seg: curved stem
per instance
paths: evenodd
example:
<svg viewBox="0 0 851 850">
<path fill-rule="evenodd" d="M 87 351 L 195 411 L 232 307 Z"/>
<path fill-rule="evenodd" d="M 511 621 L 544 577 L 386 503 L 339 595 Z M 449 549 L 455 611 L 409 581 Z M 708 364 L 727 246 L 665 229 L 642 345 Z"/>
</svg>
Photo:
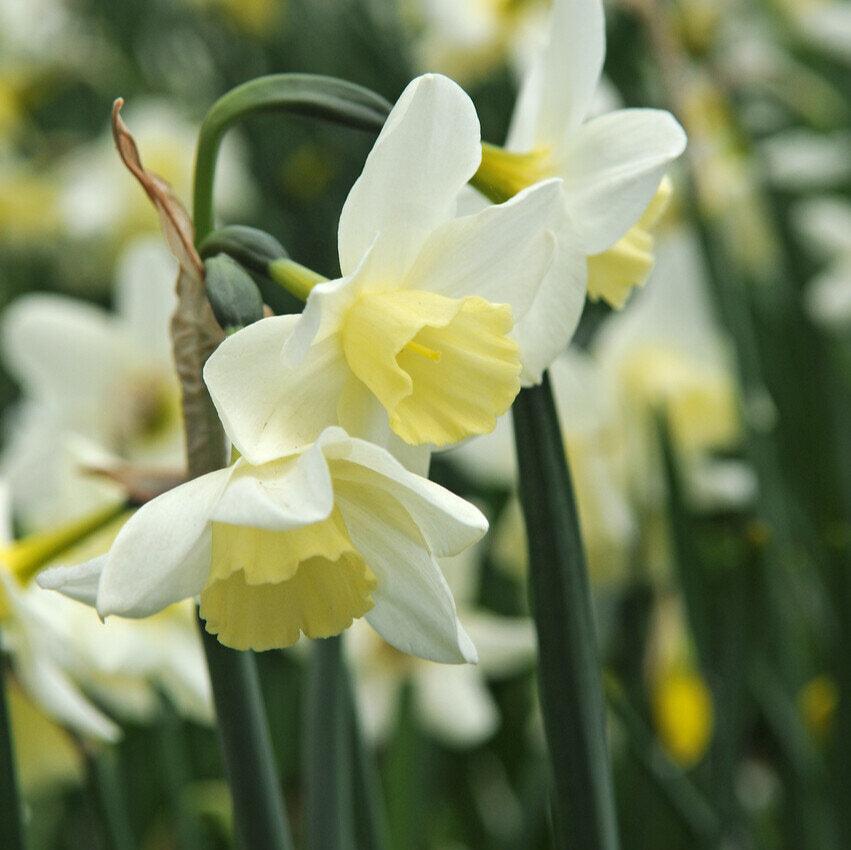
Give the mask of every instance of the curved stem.
<svg viewBox="0 0 851 850">
<path fill-rule="evenodd" d="M 307 74 L 276 74 L 255 79 L 235 88 L 220 98 L 209 111 L 201 128 L 196 152 L 193 209 L 196 245 L 200 244 L 213 228 L 213 196 L 216 162 L 221 142 L 227 130 L 240 120 L 252 114 L 278 111 L 315 118 L 377 133 L 382 127 L 391 107 L 382 97 L 362 87 L 333 78 Z"/>
</svg>

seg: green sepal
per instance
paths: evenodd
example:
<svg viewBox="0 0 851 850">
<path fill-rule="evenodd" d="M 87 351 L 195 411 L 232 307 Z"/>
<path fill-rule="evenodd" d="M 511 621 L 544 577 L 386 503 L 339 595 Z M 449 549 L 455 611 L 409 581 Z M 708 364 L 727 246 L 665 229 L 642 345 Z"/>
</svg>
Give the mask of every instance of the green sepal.
<svg viewBox="0 0 851 850">
<path fill-rule="evenodd" d="M 257 274 L 268 276 L 268 266 L 274 261 L 289 258 L 287 251 L 276 238 L 266 232 L 256 228 L 240 225 L 229 225 L 217 229 L 210 233 L 197 248 L 203 261 L 220 254 L 226 254 L 246 269 Z"/>
<path fill-rule="evenodd" d="M 204 261 L 207 295 L 217 320 L 223 329 L 227 332 L 247 326 L 263 318 L 263 299 L 257 286 L 247 271 L 227 254 L 219 254 Z"/>
</svg>

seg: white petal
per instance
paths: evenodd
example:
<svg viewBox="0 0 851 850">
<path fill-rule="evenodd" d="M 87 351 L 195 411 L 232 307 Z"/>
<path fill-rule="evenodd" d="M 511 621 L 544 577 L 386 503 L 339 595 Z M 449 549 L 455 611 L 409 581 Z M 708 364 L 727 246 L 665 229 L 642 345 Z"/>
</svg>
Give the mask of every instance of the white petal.
<svg viewBox="0 0 851 850">
<path fill-rule="evenodd" d="M 452 667 L 424 664 L 417 669 L 415 689 L 419 720 L 430 733 L 447 745 L 458 747 L 475 746 L 487 740 L 496 730 L 499 724 L 499 716 L 492 697 L 484 683 L 478 668 L 466 665 Z"/>
<path fill-rule="evenodd" d="M 509 135 L 509 147 L 513 150 L 528 150 L 540 146 L 553 146 L 557 151 L 563 140 L 588 116 L 602 68 L 605 54 L 605 25 L 602 0 L 556 0 L 551 16 L 549 41 L 524 80 Z"/>
<path fill-rule="evenodd" d="M 379 584 L 373 594 L 375 605 L 366 615 L 366 619 L 385 640 L 402 652 L 445 663 L 476 662 L 475 648 L 458 620 L 450 591 L 434 559 L 425 548 L 415 526 L 391 500 L 378 498 L 365 487 L 359 486 L 346 495 L 338 491 L 337 501 L 353 543 L 377 578 Z M 394 514 L 391 523 L 389 512 Z"/>
<path fill-rule="evenodd" d="M 593 119 L 581 127 L 570 140 L 564 156 L 563 176 L 568 200 L 568 209 L 587 255 L 601 253 L 617 241 L 640 217 L 650 202 L 667 168 L 685 149 L 686 137 L 682 128 L 669 112 L 650 109 L 630 109 L 618 111 Z"/>
<path fill-rule="evenodd" d="M 463 612 L 464 623 L 479 652 L 480 657 L 479 668 L 483 676 L 497 678 L 507 677 L 531 668 L 535 664 L 537 643 L 534 625 L 530 619 L 519 617 L 509 617 L 499 616 L 482 610 L 472 611 L 468 609 Z"/>
<path fill-rule="evenodd" d="M 587 264 L 585 256 L 571 222 L 565 217 L 555 231 L 557 246 L 555 257 L 537 291 L 533 304 L 515 328 L 515 337 L 520 345 L 523 367 L 521 381 L 525 386 L 540 383 L 543 372 L 568 345 L 579 321 L 585 301 L 587 278 Z"/>
<path fill-rule="evenodd" d="M 432 554 L 438 557 L 455 555 L 475 543 L 486 533 L 488 526 L 487 520 L 478 508 L 432 481 L 411 473 L 384 449 L 359 439 L 349 439 L 346 444 L 340 443 L 333 447 L 323 448 L 327 457 L 344 459 L 355 465 L 342 471 L 332 463 L 332 473 L 335 483 L 342 480 L 382 490 L 403 507 L 416 525 Z"/>
<path fill-rule="evenodd" d="M 407 469 L 416 475 L 428 477 L 432 449 L 427 445 L 414 446 L 406 443 L 391 430 L 386 410 L 364 384 L 351 373 L 346 380 L 338 405 L 338 417 L 340 424 L 349 435 L 362 439 L 386 449 Z"/>
<path fill-rule="evenodd" d="M 314 444 L 298 457 L 257 467 L 238 462 L 224 492 L 210 515 L 212 520 L 276 531 L 288 531 L 326 519 L 333 509 L 334 493 L 327 463 L 319 445 Z"/>
<path fill-rule="evenodd" d="M 66 674 L 42 653 L 29 652 L 16 660 L 15 671 L 25 689 L 36 703 L 49 715 L 61 724 L 84 736 L 108 742 L 115 742 L 121 738 L 121 731 L 118 726 L 90 703 Z"/>
<path fill-rule="evenodd" d="M 66 297 L 44 294 L 33 294 L 19 299 L 4 312 L 1 335 L 4 362 L 11 373 L 18 378 L 35 398 L 73 418 L 74 424 L 85 424 L 103 415 L 102 408 L 118 376 L 135 361 L 130 342 L 109 315 L 96 307 Z"/>
<path fill-rule="evenodd" d="M 159 236 L 144 236 L 132 241 L 118 259 L 115 299 L 116 310 L 129 335 L 141 351 L 147 352 L 157 363 L 171 365 L 170 321 L 176 306 L 175 282 L 177 278 L 178 266 Z"/>
<path fill-rule="evenodd" d="M 232 473 L 232 467 L 210 473 L 183 484 L 159 496 L 141 507 L 122 528 L 112 546 L 101 576 L 97 601 L 98 613 L 103 617 L 114 614 L 130 617 L 146 617 L 161 610 L 171 604 L 199 594 L 206 580 L 210 565 L 210 516 Z"/>
<path fill-rule="evenodd" d="M 55 567 L 42 571 L 37 577 L 38 585 L 46 589 L 60 591 L 64 596 L 95 608 L 100 577 L 106 563 L 107 555 L 103 555 L 77 565 Z"/>
<path fill-rule="evenodd" d="M 289 367 L 281 362 L 280 349 L 299 320 L 299 316 L 281 316 L 260 320 L 225 340 L 208 360 L 204 370 L 204 378 L 228 436 L 245 459 L 253 464 L 261 464 L 298 450 L 316 439 L 323 428 L 336 421 L 338 400 L 347 371 L 337 338 L 333 337 L 312 346 L 299 367 Z"/>
<path fill-rule="evenodd" d="M 427 241 L 405 282 L 407 288 L 431 291 L 455 298 L 477 294 L 493 303 L 511 305 L 515 323 L 525 315 L 533 301 L 543 277 L 552 262 L 555 246 L 549 228 L 557 217 L 561 217 L 564 202 L 560 180 L 549 180 L 525 189 L 506 203 L 491 206 L 473 215 L 454 219 L 438 228 Z"/>
<path fill-rule="evenodd" d="M 367 159 L 363 172 L 354 185 L 344 205 L 339 224 L 340 265 L 344 275 L 352 273 L 379 232 L 392 227 L 396 232 L 396 243 L 403 246 L 412 261 L 429 231 L 453 215 L 456 195 L 477 170 L 481 156 L 479 122 L 472 101 L 456 83 L 441 75 L 427 74 L 412 81 L 396 103 Z"/>
</svg>

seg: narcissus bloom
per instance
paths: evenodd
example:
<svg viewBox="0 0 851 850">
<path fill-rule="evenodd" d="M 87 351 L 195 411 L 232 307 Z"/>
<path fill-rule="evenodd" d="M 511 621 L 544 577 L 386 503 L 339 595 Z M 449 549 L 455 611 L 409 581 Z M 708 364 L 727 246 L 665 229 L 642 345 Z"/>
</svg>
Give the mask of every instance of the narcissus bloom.
<svg viewBox="0 0 851 850">
<path fill-rule="evenodd" d="M 343 278 L 313 286 L 302 315 L 264 319 L 227 339 L 209 360 L 204 375 L 221 417 L 236 447 L 250 462 L 261 463 L 301 447 L 330 423 L 339 423 L 352 434 L 387 446 L 393 435 L 410 445 L 446 445 L 492 430 L 497 417 L 507 410 L 520 388 L 522 371 L 539 372 L 548 365 L 548 351 L 566 346 L 567 334 L 547 340 L 550 323 L 527 328 L 522 320 L 536 301 L 540 283 L 553 262 L 570 263 L 570 251 L 562 247 L 557 258 L 551 228 L 564 207 L 559 180 L 544 181 L 509 201 L 469 216 L 455 217 L 457 195 L 479 167 L 481 155 L 480 127 L 472 101 L 456 84 L 444 77 L 428 74 L 413 81 L 398 100 L 343 208 L 339 228 L 339 254 Z M 562 298 L 550 309 L 577 316 L 584 295 L 581 281 L 574 289 L 562 287 Z M 583 259 L 577 251 L 572 258 L 579 277 Z"/>
<path fill-rule="evenodd" d="M 507 198 L 540 180 L 554 176 L 562 177 L 570 239 L 577 238 L 585 255 L 594 258 L 616 246 L 612 256 L 591 265 L 588 292 L 621 307 L 628 287 L 643 282 L 652 267 L 652 255 L 647 249 L 647 228 L 658 215 L 662 197 L 641 223 L 670 163 L 684 151 L 686 140 L 685 133 L 669 112 L 651 109 L 624 109 L 589 118 L 605 55 L 605 27 L 602 0 L 554 0 L 548 41 L 534 60 L 524 80 L 504 150 L 487 146 L 475 183 L 492 197 Z M 561 271 L 554 266 L 549 277 L 557 276 Z M 637 224 L 642 233 L 628 233 Z M 559 232 L 560 245 L 568 235 Z M 526 321 L 539 320 L 537 312 Z M 550 310 L 541 299 L 539 308 Z M 549 284 L 557 290 L 558 280 Z"/>
<path fill-rule="evenodd" d="M 108 553 L 77 567 L 58 567 L 39 576 L 39 583 L 95 605 L 102 616 L 146 617 L 177 601 L 200 594 L 202 618 L 223 644 L 236 648 L 261 650 L 292 645 L 302 633 L 313 638 L 339 634 L 362 616 L 390 643 L 403 651 L 450 664 L 476 660 L 475 649 L 457 619 L 455 605 L 435 558 L 458 553 L 483 536 L 488 523 L 476 508 L 428 480 L 411 474 L 383 449 L 350 437 L 338 428 L 329 428 L 305 451 L 255 467 L 241 459 L 231 466 L 194 479 L 146 503 L 123 528 Z"/>
</svg>

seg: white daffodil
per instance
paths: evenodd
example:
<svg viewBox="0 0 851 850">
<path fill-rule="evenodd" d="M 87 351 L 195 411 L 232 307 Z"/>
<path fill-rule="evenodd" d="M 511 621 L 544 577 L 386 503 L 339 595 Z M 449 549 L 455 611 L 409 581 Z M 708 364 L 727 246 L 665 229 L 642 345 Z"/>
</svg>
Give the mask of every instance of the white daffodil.
<svg viewBox="0 0 851 850">
<path fill-rule="evenodd" d="M 3 365 L 23 389 L 23 401 L 12 421 L 8 442 L 0 461 L 0 468 L 12 487 L 16 515 L 27 531 L 47 527 L 123 497 L 120 487 L 81 473 L 80 466 L 117 466 L 124 462 L 149 469 L 183 471 L 184 443 L 178 384 L 173 369 L 168 330 L 174 303 L 175 263 L 154 237 L 133 242 L 119 260 L 114 313 L 62 295 L 34 294 L 17 299 L 1 316 Z"/>
<path fill-rule="evenodd" d="M 701 478 L 692 482 L 697 497 L 709 507 L 711 502 L 723 501 L 727 506 L 749 502 L 754 496 L 754 477 L 749 469 L 737 464 L 733 469 L 707 465 L 713 451 L 734 449 L 741 438 L 738 387 L 730 344 L 713 316 L 700 249 L 694 234 L 683 228 L 666 234 L 659 247 L 657 263 L 648 288 L 640 293 L 628 311 L 611 316 L 599 331 L 591 350 L 618 405 L 632 497 L 644 506 L 658 504 L 664 493 L 658 448 L 657 416 L 665 413 L 672 440 L 687 478 Z M 773 410 L 770 398 L 753 398 L 747 414 L 769 426 Z"/>
<path fill-rule="evenodd" d="M 806 303 L 810 316 L 824 328 L 834 331 L 847 331 L 851 326 L 851 205 L 846 200 L 836 197 L 820 197 L 801 202 L 794 209 L 794 218 L 796 226 L 806 240 L 805 245 L 818 259 L 827 261 L 827 265 L 807 286 Z"/>
<path fill-rule="evenodd" d="M 235 648 L 260 650 L 293 645 L 302 633 L 312 638 L 339 634 L 362 616 L 390 643 L 405 652 L 448 663 L 476 661 L 475 649 L 457 619 L 453 598 L 434 558 L 458 553 L 484 535 L 488 523 L 477 509 L 437 485 L 407 471 L 383 449 L 348 436 L 340 428 L 329 428 L 304 452 L 254 467 L 242 458 L 230 467 L 191 480 L 145 504 L 120 531 L 108 554 L 76 567 L 59 567 L 39 575 L 39 583 L 96 606 L 101 616 L 147 617 L 180 600 L 200 594 L 202 616 L 222 643 Z"/>
<path fill-rule="evenodd" d="M 0 547 L 0 632 L 24 692 L 53 719 L 76 733 L 100 740 L 116 740 L 120 735 L 119 728 L 82 694 L 95 696 L 113 715 L 140 723 L 151 719 L 160 707 L 159 693 L 165 693 L 181 714 L 202 723 L 212 721 L 210 688 L 192 603 L 171 607 L 146 623 L 114 618 L 105 626 L 90 608 L 29 583 L 30 575 L 59 551 L 65 564 L 105 552 L 127 518 L 126 512 L 108 522 L 109 510 Z"/>
<path fill-rule="evenodd" d="M 605 55 L 605 28 L 602 0 L 554 0 L 548 38 L 525 75 L 504 150 L 487 145 L 475 184 L 491 196 L 508 197 L 546 177 L 557 176 L 564 180 L 565 211 L 564 230 L 557 232 L 560 244 L 577 239 L 584 254 L 590 257 L 588 291 L 592 298 L 603 298 L 614 306 L 621 307 L 631 287 L 644 282 L 652 266 L 652 239 L 649 232 L 664 208 L 670 188 L 663 180 L 666 169 L 683 151 L 687 140 L 681 127 L 668 112 L 652 109 L 622 109 L 591 117 Z M 526 318 L 527 323 L 544 325 L 555 306 L 542 296 Z M 561 267 L 554 266 L 541 291 L 555 294 L 566 285 Z"/>
<path fill-rule="evenodd" d="M 480 547 L 471 547 L 459 556 L 441 560 L 441 566 L 458 604 L 461 617 L 478 651 L 479 664 L 448 667 L 401 654 L 368 628 L 352 628 L 346 647 L 355 673 L 354 678 L 361 718 L 367 737 L 382 742 L 392 733 L 393 721 L 403 687 L 410 682 L 415 713 L 421 726 L 444 744 L 455 747 L 473 747 L 488 739 L 500 725 L 498 709 L 486 685 L 487 680 L 506 678 L 532 668 L 535 656 L 535 635 L 532 623 L 528 618 L 499 616 L 475 607 L 473 603 Z"/>
<path fill-rule="evenodd" d="M 0 649 L 10 657 L 12 669 L 23 690 L 48 716 L 61 725 L 85 737 L 106 741 L 115 741 L 121 736 L 117 725 L 84 696 L 82 689 L 68 669 L 69 657 L 66 644 L 55 630 L 52 618 L 44 615 L 36 596 L 47 596 L 39 587 L 23 587 L 17 574 L 26 571 L 30 561 L 39 557 L 41 548 L 49 547 L 53 541 L 43 538 L 16 546 L 12 541 L 8 489 L 4 483 L 0 483 Z"/>
<path fill-rule="evenodd" d="M 394 434 L 396 443 L 443 446 L 492 430 L 497 417 L 507 410 L 520 388 L 521 370 L 537 376 L 548 365 L 551 354 L 565 347 L 582 303 L 582 254 L 561 245 L 556 258 L 550 224 L 564 213 L 559 180 L 544 181 L 500 206 L 492 206 L 472 216 L 455 217 L 457 195 L 480 166 L 480 127 L 472 101 L 454 82 L 437 75 L 425 75 L 411 82 L 391 112 L 343 209 L 338 230 L 342 278 L 312 287 L 302 316 L 272 317 L 256 323 L 227 339 L 206 363 L 205 379 L 233 444 L 251 462 L 260 463 L 302 447 L 330 423 L 338 423 L 352 434 L 386 446 Z M 523 319 L 535 305 L 541 279 L 554 260 L 572 276 L 549 306 L 557 316 L 550 321 L 528 326 Z"/>
<path fill-rule="evenodd" d="M 635 532 L 635 524 L 628 498 L 624 446 L 615 398 L 598 365 L 590 355 L 571 348 L 552 363 L 549 372 L 574 487 L 580 523 L 592 580 L 603 583 L 618 580 L 626 566 Z M 466 443 L 448 453 L 447 458 L 458 465 L 470 479 L 486 486 L 497 486 L 513 490 L 516 486 L 517 468 L 510 412 L 500 420 L 493 434 Z M 524 574 L 527 562 L 526 543 L 519 505 L 512 501 L 494 528 L 494 554 L 498 564 Z"/>
<path fill-rule="evenodd" d="M 65 230 L 72 238 L 121 241 L 135 234 L 157 231 L 159 226 L 157 215 L 130 175 L 125 170 L 116 154 L 110 127 L 89 146 L 76 150 L 59 168 L 58 179 L 62 187 L 59 205 Z M 166 100 L 134 101 L 126 111 L 141 149 L 145 151 L 146 164 L 172 186 L 178 197 L 187 199 L 191 193 L 192 164 L 198 128 Z M 245 170 L 245 156 L 237 139 L 228 136 L 217 169 L 217 208 L 229 215 L 244 213 L 251 200 Z"/>
</svg>

